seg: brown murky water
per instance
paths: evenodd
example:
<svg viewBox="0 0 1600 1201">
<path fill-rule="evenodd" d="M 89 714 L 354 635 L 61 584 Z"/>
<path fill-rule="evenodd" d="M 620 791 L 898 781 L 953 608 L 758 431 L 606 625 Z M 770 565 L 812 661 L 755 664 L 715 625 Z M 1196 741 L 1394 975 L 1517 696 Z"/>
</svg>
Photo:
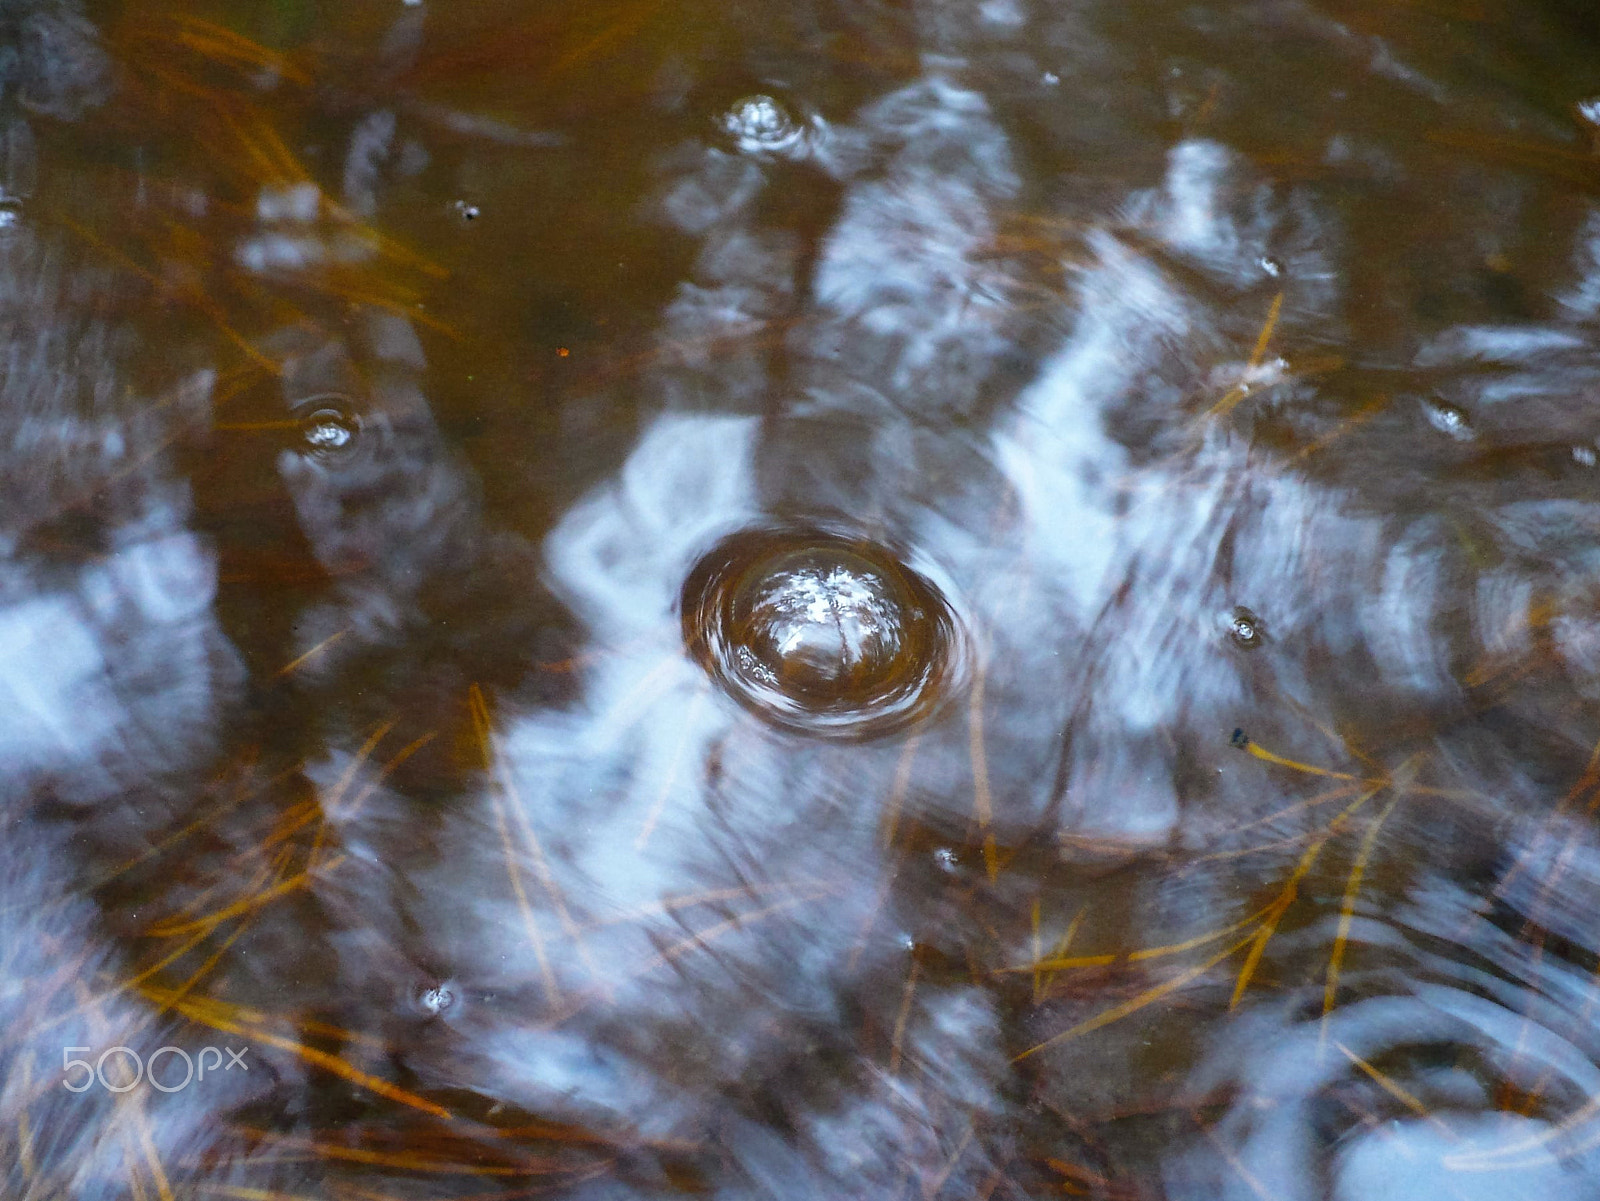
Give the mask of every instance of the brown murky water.
<svg viewBox="0 0 1600 1201">
<path fill-rule="evenodd" d="M 728 5 L 412 0 L 159 5 L 0 0 L 0 1189 L 7 1198 L 988 1199 L 1540 1200 L 1600 1195 L 1600 18 L 1580 0 L 911 0 Z"/>
</svg>

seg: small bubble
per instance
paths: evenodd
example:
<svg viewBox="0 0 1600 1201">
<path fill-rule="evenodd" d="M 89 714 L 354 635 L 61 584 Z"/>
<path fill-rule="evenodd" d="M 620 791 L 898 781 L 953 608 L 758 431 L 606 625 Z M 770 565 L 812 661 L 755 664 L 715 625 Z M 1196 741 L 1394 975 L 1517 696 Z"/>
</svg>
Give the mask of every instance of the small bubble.
<svg viewBox="0 0 1600 1201">
<path fill-rule="evenodd" d="M 463 220 L 468 222 L 475 221 L 480 215 L 481 211 L 478 206 L 462 199 L 457 199 L 452 206 L 454 212 Z"/>
<path fill-rule="evenodd" d="M 1597 462 L 1597 456 L 1595 448 L 1581 444 L 1572 447 L 1572 457 L 1576 462 L 1585 467 L 1594 467 Z"/>
<path fill-rule="evenodd" d="M 1060 85 L 1060 78 L 1058 74 L 1046 71 L 1041 77 L 1041 81 L 1045 86 L 1054 87 Z"/>
<path fill-rule="evenodd" d="M 1259 619 L 1248 610 L 1241 607 L 1235 610 L 1230 620 L 1229 634 L 1235 645 L 1245 649 L 1255 649 L 1262 644 L 1264 637 L 1263 629 Z"/>
<path fill-rule="evenodd" d="M 1457 440 L 1465 441 L 1475 437 L 1468 416 L 1462 408 L 1447 402 L 1436 398 L 1425 402 L 1425 413 L 1430 424 L 1436 429 Z"/>
<path fill-rule="evenodd" d="M 339 398 L 319 398 L 301 420 L 301 437 L 306 448 L 317 457 L 335 457 L 347 452 L 353 447 L 360 428 L 359 421 L 346 403 Z"/>
<path fill-rule="evenodd" d="M 419 997 L 419 1004 L 423 1010 L 433 1016 L 438 1016 L 456 1003 L 455 991 L 447 984 L 442 984 L 424 990 Z"/>
<path fill-rule="evenodd" d="M 1269 256 L 1263 256 L 1258 262 L 1261 269 L 1268 277 L 1279 278 L 1283 272 L 1283 265 L 1280 260 Z"/>
<path fill-rule="evenodd" d="M 1592 97 L 1576 103 L 1575 108 L 1579 118 L 1591 125 L 1600 126 L 1600 97 Z"/>
<path fill-rule="evenodd" d="M 804 129 L 775 98 L 767 95 L 753 95 L 735 102 L 720 120 L 723 130 L 733 138 L 739 149 L 748 152 L 781 152 L 793 149 L 804 138 Z"/>
<path fill-rule="evenodd" d="M 960 870 L 960 858 L 953 849 L 942 847 L 933 851 L 933 857 L 936 864 L 940 869 L 948 873 L 954 873 Z"/>
</svg>

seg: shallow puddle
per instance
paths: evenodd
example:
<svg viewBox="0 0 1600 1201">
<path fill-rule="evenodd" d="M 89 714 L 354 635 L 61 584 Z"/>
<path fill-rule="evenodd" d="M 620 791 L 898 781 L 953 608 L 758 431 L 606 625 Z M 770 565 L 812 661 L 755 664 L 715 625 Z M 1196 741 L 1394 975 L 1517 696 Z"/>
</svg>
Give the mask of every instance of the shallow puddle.
<svg viewBox="0 0 1600 1201">
<path fill-rule="evenodd" d="M 663 1198 L 1542 1201 L 1600 1195 L 1600 207 L 1600 18 L 1578 0 L 1029 0 L 759 3 L 374 0 L 176 5 L 19 0 L 0 5 L 0 1188 L 12 1198 Z"/>
</svg>

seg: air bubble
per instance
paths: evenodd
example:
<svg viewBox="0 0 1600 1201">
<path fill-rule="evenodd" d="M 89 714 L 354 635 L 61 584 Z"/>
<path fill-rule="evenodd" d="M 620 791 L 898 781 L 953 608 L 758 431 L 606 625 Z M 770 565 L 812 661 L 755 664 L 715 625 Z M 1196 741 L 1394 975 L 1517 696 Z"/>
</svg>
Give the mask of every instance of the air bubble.
<svg viewBox="0 0 1600 1201">
<path fill-rule="evenodd" d="M 1459 407 L 1443 400 L 1434 399 L 1425 403 L 1425 413 L 1430 424 L 1436 429 L 1459 441 L 1471 440 L 1475 435 L 1466 412 Z"/>
<path fill-rule="evenodd" d="M 0 236 L 17 228 L 22 222 L 23 211 L 21 201 L 15 197 L 0 195 Z"/>
<path fill-rule="evenodd" d="M 959 662 L 960 638 L 955 619 L 935 587 L 880 546 L 828 532 L 759 530 L 733 536 L 717 546 L 692 573 L 684 588 L 683 611 L 685 644 L 707 670 L 737 701 L 772 723 L 788 729 L 830 737 L 865 738 L 902 727 L 926 714 L 950 692 Z"/>
<path fill-rule="evenodd" d="M 1275 279 L 1280 277 L 1283 273 L 1284 268 L 1280 260 L 1269 256 L 1264 256 L 1257 262 L 1261 269 L 1268 276 Z"/>
<path fill-rule="evenodd" d="M 331 458 L 342 457 L 353 450 L 360 431 L 360 423 L 347 401 L 339 397 L 319 397 L 300 406 L 304 411 L 300 426 L 302 443 L 307 452 L 319 458 Z"/>
<path fill-rule="evenodd" d="M 438 1016 L 455 1005 L 456 999 L 454 991 L 447 983 L 424 989 L 419 998 L 419 1004 L 424 1011 L 434 1016 Z"/>
<path fill-rule="evenodd" d="M 1229 635 L 1234 644 L 1243 649 L 1249 650 L 1258 648 L 1263 643 L 1265 635 L 1260 619 L 1253 613 L 1247 609 L 1241 607 L 1234 610 L 1229 622 Z"/>
<path fill-rule="evenodd" d="M 1584 467 L 1589 468 L 1596 466 L 1597 460 L 1596 449 L 1591 446 L 1580 444 L 1572 447 L 1571 451 L 1574 461 Z"/>
<path fill-rule="evenodd" d="M 469 222 L 475 221 L 481 214 L 480 207 L 465 200 L 457 199 L 451 207 L 458 217 L 464 221 Z"/>
</svg>

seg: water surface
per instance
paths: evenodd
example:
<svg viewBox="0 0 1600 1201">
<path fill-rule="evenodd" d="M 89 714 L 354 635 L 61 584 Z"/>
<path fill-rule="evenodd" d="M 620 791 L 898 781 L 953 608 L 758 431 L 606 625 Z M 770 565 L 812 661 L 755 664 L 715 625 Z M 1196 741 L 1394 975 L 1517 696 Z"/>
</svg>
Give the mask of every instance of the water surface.
<svg viewBox="0 0 1600 1201">
<path fill-rule="evenodd" d="M 11 0 L 0 15 L 0 1177 L 14 1198 L 1097 1198 L 1429 1201 L 1600 1196 L 1600 830 L 1600 20 L 1576 0 L 1292 0 L 814 3 L 87 3 Z"/>
</svg>

